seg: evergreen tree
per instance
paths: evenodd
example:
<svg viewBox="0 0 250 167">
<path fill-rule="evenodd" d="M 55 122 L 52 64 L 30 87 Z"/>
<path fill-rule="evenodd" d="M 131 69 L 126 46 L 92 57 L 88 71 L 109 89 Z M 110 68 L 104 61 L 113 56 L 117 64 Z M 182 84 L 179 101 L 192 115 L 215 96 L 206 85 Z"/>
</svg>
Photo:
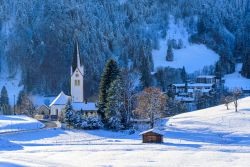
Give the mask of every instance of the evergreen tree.
<svg viewBox="0 0 250 167">
<path fill-rule="evenodd" d="M 3 86 L 1 90 L 0 105 L 4 115 L 8 115 L 11 114 L 9 102 L 8 94 L 7 90 L 5 86 Z"/>
<path fill-rule="evenodd" d="M 119 69 L 117 64 L 115 60 L 111 59 L 107 62 L 107 63 L 101 79 L 99 90 L 99 94 L 98 109 L 98 113 L 100 114 L 102 121 L 105 121 L 105 112 L 104 114 L 107 104 L 108 91 L 112 82 L 119 76 Z"/>
<path fill-rule="evenodd" d="M 186 83 L 187 79 L 187 75 L 184 65 L 181 71 L 181 78 L 184 83 Z"/>
<path fill-rule="evenodd" d="M 74 118 L 74 113 L 72 107 L 72 105 L 70 103 L 69 101 L 65 108 L 65 118 L 64 118 L 66 123 L 69 125 L 73 125 L 75 117 Z"/>
<path fill-rule="evenodd" d="M 166 61 L 173 61 L 174 55 L 173 56 L 172 44 L 170 43 L 168 43 L 167 55 L 166 56 Z"/>
<path fill-rule="evenodd" d="M 142 88 L 145 88 L 151 86 L 151 70 L 150 65 L 149 58 L 147 55 L 146 56 L 143 48 L 141 52 L 141 58 L 140 56 L 141 62 L 140 70 L 141 74 L 141 78 L 140 79 Z"/>
<path fill-rule="evenodd" d="M 124 108 L 124 86 L 121 79 L 119 78 L 112 82 L 112 83 L 110 88 L 108 92 L 107 105 L 106 109 L 105 110 L 105 117 L 107 121 L 107 127 L 111 129 L 118 130 L 122 129 L 124 126 L 123 127 L 124 119 L 125 115 L 123 114 L 125 113 Z"/>
<path fill-rule="evenodd" d="M 246 15 L 246 20 L 244 26 L 245 24 L 243 32 L 245 40 L 244 38 L 244 41 L 243 47 L 244 53 L 243 62 L 242 71 L 242 75 L 248 78 L 250 78 L 250 9 L 248 9 L 248 13 Z"/>
</svg>

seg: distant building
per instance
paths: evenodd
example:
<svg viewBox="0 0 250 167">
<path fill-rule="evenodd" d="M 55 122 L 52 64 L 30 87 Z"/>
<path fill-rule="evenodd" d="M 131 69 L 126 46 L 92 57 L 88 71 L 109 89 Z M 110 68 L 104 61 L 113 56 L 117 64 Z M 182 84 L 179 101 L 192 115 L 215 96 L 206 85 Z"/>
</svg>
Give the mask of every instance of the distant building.
<svg viewBox="0 0 250 167">
<path fill-rule="evenodd" d="M 142 136 L 142 142 L 145 143 L 163 143 L 163 136 L 164 134 L 159 130 L 155 129 L 152 129 L 145 131 L 139 134 Z"/>
<path fill-rule="evenodd" d="M 35 116 L 35 118 L 46 119 L 48 119 L 50 115 L 50 108 L 49 107 L 45 105 L 42 105 L 37 108 L 36 109 L 34 114 Z"/>
<path fill-rule="evenodd" d="M 183 102 L 186 104 L 188 111 L 190 111 L 196 109 L 196 104 L 195 104 L 201 97 L 206 98 L 213 97 L 216 93 L 216 91 L 220 88 L 222 81 L 215 76 L 211 75 L 201 75 L 203 76 L 198 76 L 195 83 L 188 83 L 176 84 L 172 84 L 168 86 L 168 92 L 171 92 L 175 99 L 176 100 Z"/>
<path fill-rule="evenodd" d="M 62 112 L 64 112 L 65 107 L 67 103 L 71 103 L 73 111 L 79 111 L 83 112 L 83 115 L 88 115 L 86 116 L 93 115 L 97 115 L 97 108 L 95 103 L 93 102 L 87 102 L 84 98 L 84 67 L 80 59 L 78 43 L 76 43 L 75 46 L 73 55 L 73 59 L 71 67 L 71 80 L 70 89 L 71 95 L 66 95 L 62 92 L 55 98 L 49 106 L 51 111 L 50 115 L 52 119 L 58 119 L 59 116 L 63 115 Z"/>
</svg>

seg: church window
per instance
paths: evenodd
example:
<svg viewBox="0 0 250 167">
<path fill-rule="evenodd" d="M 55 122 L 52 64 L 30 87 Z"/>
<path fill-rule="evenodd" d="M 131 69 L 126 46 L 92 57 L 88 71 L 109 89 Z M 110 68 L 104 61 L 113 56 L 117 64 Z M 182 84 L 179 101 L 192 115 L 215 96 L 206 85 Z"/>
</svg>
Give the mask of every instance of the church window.
<svg viewBox="0 0 250 167">
<path fill-rule="evenodd" d="M 74 76 L 78 77 L 80 75 L 78 73 Z"/>
<path fill-rule="evenodd" d="M 80 84 L 80 80 L 75 80 L 75 86 L 79 86 Z"/>
</svg>

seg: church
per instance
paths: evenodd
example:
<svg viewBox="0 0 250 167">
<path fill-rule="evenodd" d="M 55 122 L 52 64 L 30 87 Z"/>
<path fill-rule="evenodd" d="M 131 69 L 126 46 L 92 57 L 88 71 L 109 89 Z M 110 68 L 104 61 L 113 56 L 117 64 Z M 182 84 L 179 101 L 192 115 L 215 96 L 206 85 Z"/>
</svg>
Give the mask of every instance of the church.
<svg viewBox="0 0 250 167">
<path fill-rule="evenodd" d="M 63 91 L 53 100 L 49 106 L 50 108 L 50 115 L 51 119 L 56 120 L 61 118 L 59 117 L 63 117 L 65 108 L 68 103 L 71 103 L 73 111 L 81 111 L 83 114 L 88 116 L 97 114 L 97 108 L 95 103 L 93 102 L 89 102 L 86 100 L 84 100 L 84 67 L 82 62 L 80 58 L 79 49 L 78 43 L 76 41 L 74 48 L 72 66 L 71 64 L 70 76 L 71 74 L 70 80 L 71 78 L 70 85 L 70 95 L 66 95 Z"/>
</svg>

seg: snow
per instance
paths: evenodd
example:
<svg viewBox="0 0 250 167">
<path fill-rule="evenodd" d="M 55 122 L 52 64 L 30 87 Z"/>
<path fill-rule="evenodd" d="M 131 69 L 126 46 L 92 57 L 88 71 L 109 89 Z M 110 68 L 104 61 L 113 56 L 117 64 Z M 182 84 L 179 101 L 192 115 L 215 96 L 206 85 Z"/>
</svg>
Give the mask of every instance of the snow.
<svg viewBox="0 0 250 167">
<path fill-rule="evenodd" d="M 215 65 L 215 64 L 219 59 L 219 55 L 213 51 L 202 44 L 193 44 L 188 41 L 189 35 L 185 27 L 184 26 L 182 20 L 175 24 L 174 18 L 171 16 L 169 20 L 169 29 L 168 29 L 166 38 L 159 41 L 159 49 L 156 49 L 152 51 L 153 59 L 155 70 L 156 71 L 159 67 L 163 67 L 182 68 L 184 66 L 187 73 L 192 73 L 203 70 L 204 67 L 207 66 Z M 167 43 L 168 39 L 174 39 L 178 42 L 180 38 L 183 42 L 183 46 L 185 46 L 181 49 L 173 49 L 174 56 L 174 60 L 175 61 L 171 62 L 166 61 L 167 48 L 168 44 Z"/>
<path fill-rule="evenodd" d="M 140 135 L 141 135 L 145 134 L 149 132 L 158 133 L 156 134 L 164 135 L 164 134 L 161 130 L 157 129 L 150 129 L 148 130 L 140 133 Z"/>
<path fill-rule="evenodd" d="M 85 103 L 75 102 L 76 103 L 72 103 L 72 107 L 74 110 L 81 111 L 79 110 L 88 111 L 97 111 L 98 110 L 95 103 L 93 102 L 89 102 Z"/>
<path fill-rule="evenodd" d="M 5 64 L 2 64 L 2 66 L 0 74 L 0 88 L 1 90 L 4 85 L 6 88 L 8 93 L 9 101 L 10 105 L 13 106 L 14 102 L 14 95 L 17 101 L 18 93 L 23 89 L 23 85 L 20 85 L 21 77 L 21 70 L 16 70 L 18 71 L 14 76 L 13 74 L 11 78 L 10 75 L 8 72 L 8 70 Z"/>
<path fill-rule="evenodd" d="M 242 68 L 242 63 L 237 63 L 239 64 L 236 64 L 235 72 L 231 74 L 225 75 L 223 79 L 225 80 L 225 87 L 226 87 L 230 90 L 232 90 L 236 88 L 240 88 L 244 90 L 250 90 L 250 79 L 248 79 L 244 77 L 240 74 L 240 72 Z"/>
<path fill-rule="evenodd" d="M 19 131 L 27 130 L 36 129 L 44 127 L 44 125 L 40 122 L 30 117 L 22 115 L 0 115 L 0 133 L 8 132 Z"/>
<path fill-rule="evenodd" d="M 56 105 L 66 105 L 70 98 L 70 96 L 65 95 L 64 92 L 61 92 L 52 102 L 49 106 Z"/>
<path fill-rule="evenodd" d="M 28 98 L 31 100 L 35 107 L 40 107 L 38 106 L 44 105 L 49 106 L 51 103 L 56 97 L 54 96 L 46 96 L 36 95 L 32 95 Z"/>
<path fill-rule="evenodd" d="M 224 105 L 182 114 L 165 120 L 164 126 L 160 129 L 164 134 L 164 144 L 146 144 L 142 142 L 138 132 L 131 135 L 127 132 L 115 132 L 104 130 L 73 130 L 51 129 L 11 134 L 0 135 L 0 140 L 4 142 L 4 146 L 0 145 L 0 164 L 10 164 L 28 166 L 80 166 L 108 166 L 165 166 L 178 167 L 183 166 L 187 167 L 196 166 L 208 167 L 215 166 L 228 166 L 245 167 L 249 166 L 250 160 L 250 97 L 240 100 L 238 113 L 234 112 L 233 105 L 230 103 L 230 110 L 226 110 Z"/>
</svg>

